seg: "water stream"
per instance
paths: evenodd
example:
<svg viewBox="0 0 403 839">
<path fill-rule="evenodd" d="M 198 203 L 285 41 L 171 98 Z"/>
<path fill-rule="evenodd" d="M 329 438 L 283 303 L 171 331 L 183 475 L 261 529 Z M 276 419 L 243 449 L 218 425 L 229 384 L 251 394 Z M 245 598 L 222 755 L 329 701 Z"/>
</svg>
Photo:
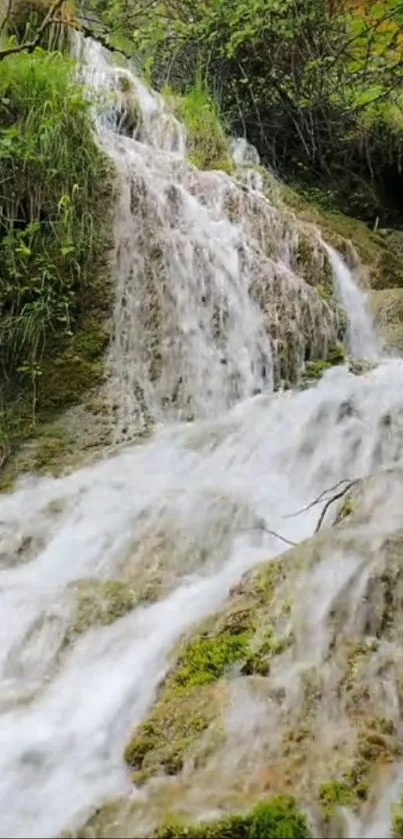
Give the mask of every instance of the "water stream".
<svg viewBox="0 0 403 839">
<path fill-rule="evenodd" d="M 385 416 L 403 410 L 403 364 L 399 360 L 383 361 L 369 374 L 358 378 L 343 368 L 331 369 L 315 387 L 300 392 L 272 393 L 277 340 L 267 332 L 261 310 L 250 294 L 250 276 L 263 256 L 244 224 L 232 224 L 224 207 L 230 179 L 221 173 L 197 173 L 184 159 L 185 133 L 161 101 L 129 74 L 141 106 L 141 129 L 135 137 L 121 135 L 122 109 L 109 110 L 99 121 L 101 142 L 116 164 L 123 183 L 116 221 L 116 284 L 115 336 L 110 355 L 110 398 L 116 417 L 116 439 L 125 441 L 150 413 L 159 427 L 149 443 L 129 446 L 95 465 L 59 479 L 27 478 L 13 494 L 0 497 L 0 610 L 2 634 L 0 653 L 0 837 L 50 837 L 82 819 L 104 798 L 131 789 L 122 758 L 123 747 L 134 724 L 142 719 L 168 666 L 168 654 L 182 633 L 224 602 L 230 588 L 248 568 L 288 547 L 273 531 L 296 543 L 312 534 L 319 516 L 316 507 L 295 518 L 286 518 L 337 481 L 403 462 L 403 435 L 385 435 Z M 74 610 L 74 585 L 79 579 L 117 579 L 159 584 L 158 601 L 140 606 L 110 626 L 90 630 L 72 644 L 65 643 Z M 331 250 L 333 270 L 350 317 L 352 352 L 378 359 L 378 343 L 366 314 L 362 295 L 340 257 Z M 290 242 L 274 209 L 267 205 L 266 217 L 277 252 L 266 259 L 273 279 L 302 308 L 316 305 L 313 293 L 290 268 Z M 116 90 L 116 79 L 129 72 L 111 69 L 97 46 L 89 45 L 87 73 L 97 91 Z M 330 314 L 323 327 L 324 341 L 333 335 Z M 218 339 L 212 342 L 211 323 L 216 319 Z"/>
</svg>

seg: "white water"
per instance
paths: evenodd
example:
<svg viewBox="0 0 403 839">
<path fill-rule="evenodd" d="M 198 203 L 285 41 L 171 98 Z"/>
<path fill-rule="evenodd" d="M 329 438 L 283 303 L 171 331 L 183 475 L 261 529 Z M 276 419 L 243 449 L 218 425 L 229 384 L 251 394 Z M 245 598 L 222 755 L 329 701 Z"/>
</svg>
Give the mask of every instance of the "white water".
<svg viewBox="0 0 403 839">
<path fill-rule="evenodd" d="M 367 301 L 365 293 L 359 289 L 353 278 L 350 270 L 340 255 L 332 246 L 326 245 L 333 270 L 337 290 L 341 301 L 349 313 L 349 326 L 348 333 L 349 349 L 353 356 L 365 359 L 376 359 L 380 357 L 381 351 L 380 341 L 374 330 L 367 307 Z"/>
<path fill-rule="evenodd" d="M 114 457 L 59 480 L 31 480 L 10 496 L 0 498 L 0 618 L 3 631 L 0 652 L 0 837 L 50 837 L 82 819 L 106 797 L 131 789 L 121 755 L 132 726 L 143 717 L 168 664 L 167 655 L 183 631 L 224 602 L 229 590 L 247 568 L 284 550 L 284 542 L 266 531 L 272 529 L 294 543 L 312 534 L 319 514 L 315 507 L 299 517 L 287 518 L 340 479 L 365 474 L 403 460 L 403 434 L 398 421 L 403 409 L 403 364 L 398 361 L 383 363 L 367 377 L 357 378 L 344 369 L 332 369 L 314 389 L 272 395 L 272 345 L 261 312 L 248 294 L 255 244 L 249 245 L 247 229 L 232 224 L 224 212 L 222 185 L 229 181 L 219 173 L 192 175 L 183 158 L 183 131 L 165 110 L 162 101 L 135 83 L 143 112 L 141 141 L 116 134 L 121 115 L 100 122 L 101 140 L 122 173 L 122 196 L 117 215 L 117 290 L 116 335 L 111 357 L 111 387 L 116 406 L 118 437 L 129 436 L 139 408 L 134 390 L 140 382 L 146 407 L 164 426 L 147 445 L 129 447 Z M 65 646 L 66 630 L 72 618 L 74 599 L 70 583 L 82 578 L 124 578 L 134 581 L 154 579 L 156 564 L 163 598 L 153 605 L 140 607 L 108 627 L 92 629 L 72 646 Z M 147 247 L 155 225 L 171 256 L 153 276 L 155 294 L 167 289 L 160 331 L 162 373 L 153 381 L 145 346 L 153 322 L 147 321 L 149 300 L 142 308 L 141 291 L 147 272 Z M 307 307 L 312 294 L 288 267 L 289 241 L 273 210 L 267 208 L 277 240 L 276 269 L 270 276 Z M 112 89 L 114 77 L 95 47 L 90 56 L 93 81 L 98 90 Z M 210 324 L 216 299 L 222 301 L 223 346 L 211 348 Z M 142 182 L 147 221 L 137 233 L 133 220 L 139 213 L 128 212 Z M 163 399 L 179 371 L 183 381 L 179 411 Z M 174 182 L 180 199 L 175 225 L 163 192 Z M 369 327 L 365 317 L 354 320 L 354 340 L 362 351 Z M 341 287 L 350 289 L 352 278 L 334 262 Z M 199 417 L 194 423 L 169 424 L 188 412 Z M 239 246 L 246 250 L 237 263 L 234 256 Z M 390 415 L 397 419 L 391 425 L 383 421 Z M 204 314 L 201 309 L 204 295 L 208 300 Z M 297 332 L 290 326 L 290 342 Z M 257 388 L 268 391 L 253 397 Z"/>
</svg>

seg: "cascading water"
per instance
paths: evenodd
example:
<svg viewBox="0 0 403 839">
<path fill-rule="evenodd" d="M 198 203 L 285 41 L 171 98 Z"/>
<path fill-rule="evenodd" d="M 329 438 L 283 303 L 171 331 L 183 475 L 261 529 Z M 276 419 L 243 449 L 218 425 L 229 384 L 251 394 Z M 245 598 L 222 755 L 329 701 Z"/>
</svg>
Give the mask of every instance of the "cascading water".
<svg viewBox="0 0 403 839">
<path fill-rule="evenodd" d="M 147 416 L 165 425 L 148 444 L 129 447 L 108 459 L 62 479 L 28 479 L 12 494 L 0 499 L 0 611 L 3 633 L 0 655 L 0 837 L 50 837 L 83 819 L 103 799 L 132 789 L 121 757 L 130 728 L 143 717 L 168 666 L 168 655 L 183 631 L 221 605 L 244 571 L 312 534 L 319 514 L 308 502 L 337 481 L 403 462 L 403 431 L 384 422 L 386 416 L 400 416 L 403 409 L 403 364 L 397 360 L 381 364 L 367 376 L 356 377 L 343 368 L 331 370 L 314 389 L 277 394 L 271 392 L 279 343 L 287 338 L 304 358 L 304 322 L 319 333 L 311 339 L 320 349 L 338 336 L 329 306 L 291 270 L 290 237 L 275 210 L 258 195 L 264 224 L 251 234 L 248 217 L 233 224 L 228 217 L 230 198 L 253 210 L 255 198 L 221 173 L 199 173 L 184 160 L 184 132 L 157 96 L 146 91 L 130 73 L 111 68 L 99 48 L 91 43 L 86 54 L 88 76 L 97 92 L 115 91 L 123 74 L 135 90 L 138 123 L 136 139 L 118 133 L 128 122 L 121 103 L 99 119 L 101 140 L 121 177 L 121 195 L 116 218 L 116 284 L 115 334 L 109 360 L 111 399 L 115 407 L 118 440 L 128 438 Z M 95 627 L 81 635 L 73 630 L 81 582 L 120 579 L 146 601 L 109 626 Z M 353 324 L 352 349 L 362 355 L 374 354 L 376 342 L 365 318 L 356 314 L 360 293 L 334 252 L 330 256 Z M 261 308 L 250 284 L 258 269 L 278 302 Z M 337 587 L 349 581 L 351 567 L 339 565 Z M 287 305 L 293 311 L 286 336 L 281 331 Z M 196 422 L 171 424 L 192 417 Z M 302 516 L 288 517 L 304 507 Z"/>
<path fill-rule="evenodd" d="M 370 316 L 366 307 L 366 296 L 357 286 L 353 279 L 351 272 L 340 255 L 330 246 L 326 245 L 333 271 L 338 293 L 349 314 L 349 330 L 348 328 L 350 350 L 353 356 L 372 359 L 380 358 L 380 341 L 374 331 Z"/>
</svg>

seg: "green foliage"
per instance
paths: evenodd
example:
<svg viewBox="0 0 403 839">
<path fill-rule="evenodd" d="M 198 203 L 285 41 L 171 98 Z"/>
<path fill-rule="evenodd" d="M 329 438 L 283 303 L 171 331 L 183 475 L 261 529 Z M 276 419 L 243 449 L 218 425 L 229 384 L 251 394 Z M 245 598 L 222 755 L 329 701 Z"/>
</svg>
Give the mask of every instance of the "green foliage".
<svg viewBox="0 0 403 839">
<path fill-rule="evenodd" d="M 329 349 L 327 359 L 320 359 L 306 363 L 303 377 L 303 381 L 319 380 L 325 371 L 334 366 L 346 363 L 346 354 L 344 348 L 341 344 L 337 343 Z"/>
<path fill-rule="evenodd" d="M 234 131 L 244 134 L 257 146 L 263 162 L 275 166 L 285 177 L 327 192 L 329 204 L 373 223 L 378 215 L 391 219 L 403 215 L 399 194 L 400 162 L 403 149 L 403 130 L 401 85 L 403 70 L 402 0 L 383 0 L 377 4 L 325 3 L 321 0 L 207 0 L 196 7 L 188 0 L 173 3 L 163 0 L 150 4 L 145 0 L 116 0 L 106 13 L 122 31 L 132 31 L 133 47 L 142 58 L 151 81 L 160 86 L 167 82 L 183 93 L 201 70 L 211 89 L 219 91 L 222 112 Z"/>
<path fill-rule="evenodd" d="M 325 817 L 330 817 L 334 812 L 337 806 L 348 806 L 354 804 L 356 800 L 356 795 L 349 785 L 345 781 L 336 780 L 324 783 L 320 786 L 319 793 L 319 798 L 323 807 Z"/>
<path fill-rule="evenodd" d="M 305 815 L 299 811 L 293 798 L 285 795 L 280 795 L 257 804 L 247 815 L 239 815 L 227 816 L 216 821 L 186 826 L 181 825 L 174 822 L 163 827 L 157 834 L 158 839 L 269 839 L 303 839 L 312 835 Z"/>
<path fill-rule="evenodd" d="M 0 224 L 0 366 L 6 397 L 13 399 L 16 392 L 30 388 L 34 421 L 42 378 L 45 373 L 44 354 L 52 362 L 68 350 L 84 312 L 96 308 L 106 310 L 106 292 L 95 305 L 92 296 L 95 282 L 107 286 L 106 268 L 108 207 L 111 202 L 111 175 L 108 164 L 94 140 L 88 99 L 82 86 L 74 80 L 72 62 L 61 54 L 38 51 L 31 55 L 25 54 L 13 56 L 3 62 L 0 83 L 0 177 L 2 184 Z"/>
<path fill-rule="evenodd" d="M 189 158 L 194 165 L 201 169 L 223 169 L 231 172 L 233 165 L 229 155 L 228 140 L 220 116 L 217 102 L 208 92 L 203 84 L 202 80 L 199 76 L 195 83 L 184 96 L 175 96 L 170 88 L 165 86 L 163 90 L 164 95 L 171 99 L 177 116 L 185 124 L 188 134 Z"/>
</svg>

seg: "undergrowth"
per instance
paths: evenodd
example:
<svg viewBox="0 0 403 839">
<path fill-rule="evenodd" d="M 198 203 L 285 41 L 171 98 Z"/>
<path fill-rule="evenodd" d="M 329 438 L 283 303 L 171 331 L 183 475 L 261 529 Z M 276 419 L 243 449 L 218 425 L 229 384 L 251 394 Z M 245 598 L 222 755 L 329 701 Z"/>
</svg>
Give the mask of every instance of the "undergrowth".
<svg viewBox="0 0 403 839">
<path fill-rule="evenodd" d="M 200 169 L 219 169 L 229 172 L 234 168 L 230 157 L 227 137 L 217 101 L 207 90 L 200 78 L 196 77 L 195 83 L 184 96 L 175 95 L 169 87 L 165 86 L 162 92 L 172 103 L 176 114 L 186 127 L 188 138 L 188 155 L 191 162 Z"/>
<path fill-rule="evenodd" d="M 34 54 L 14 55 L 3 62 L 0 83 L 0 178 L 2 185 L 0 204 L 0 444 L 5 445 L 22 434 L 15 416 L 25 417 L 25 430 L 35 424 L 38 411 L 48 402 L 52 388 L 49 382 L 63 376 L 63 371 L 55 375 L 52 365 L 68 352 L 85 320 L 90 318 L 92 331 L 97 331 L 109 308 L 106 255 L 109 246 L 108 209 L 112 202 L 112 175 L 109 164 L 96 143 L 93 132 L 89 101 L 83 86 L 75 80 L 73 62 L 60 53 L 36 50 Z M 71 388 L 76 399 L 81 386 Z M 105 340 L 97 343 L 104 348 Z"/>
<path fill-rule="evenodd" d="M 303 839 L 312 835 L 308 825 L 306 817 L 297 807 L 295 801 L 292 797 L 279 795 L 258 804 L 246 815 L 236 815 L 228 816 L 216 821 L 186 826 L 174 823 L 168 824 L 157 833 L 158 839 L 227 839 L 269 839 Z"/>
</svg>

